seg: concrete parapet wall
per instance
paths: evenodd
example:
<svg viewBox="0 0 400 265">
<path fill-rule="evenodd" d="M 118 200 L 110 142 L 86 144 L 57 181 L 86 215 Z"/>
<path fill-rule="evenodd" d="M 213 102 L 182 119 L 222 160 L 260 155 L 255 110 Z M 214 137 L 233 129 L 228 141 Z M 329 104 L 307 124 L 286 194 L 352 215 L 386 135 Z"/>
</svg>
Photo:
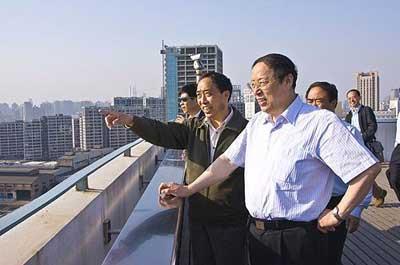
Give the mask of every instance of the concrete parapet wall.
<svg viewBox="0 0 400 265">
<path fill-rule="evenodd" d="M 103 228 L 103 222 L 106 218 L 111 220 L 111 229 L 121 229 L 140 197 L 143 191 L 140 184 L 140 179 L 150 180 L 156 168 L 155 156 L 160 157 L 163 153 L 163 149 L 144 142 L 133 148 L 130 157 L 121 155 L 92 174 L 88 178 L 90 191 L 81 192 L 77 191 L 73 188 L 52 203 L 35 214 L 0 237 L 0 264 L 17 265 L 23 264 L 32 265 L 55 265 L 62 264 L 69 265 L 94 265 L 101 264 L 116 237 L 114 234 L 110 243 L 104 245 Z"/>
</svg>

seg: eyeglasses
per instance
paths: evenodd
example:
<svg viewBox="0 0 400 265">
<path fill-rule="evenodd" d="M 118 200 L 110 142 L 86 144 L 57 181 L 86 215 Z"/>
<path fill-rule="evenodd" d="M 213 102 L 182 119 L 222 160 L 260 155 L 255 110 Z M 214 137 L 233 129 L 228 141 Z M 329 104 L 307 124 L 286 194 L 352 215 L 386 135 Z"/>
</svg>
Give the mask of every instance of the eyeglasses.
<svg viewBox="0 0 400 265">
<path fill-rule="evenodd" d="M 257 91 L 258 89 L 262 89 L 262 88 L 266 87 L 269 82 L 270 81 L 265 79 L 261 79 L 257 81 L 253 81 L 250 83 L 250 87 L 251 87 L 253 91 Z"/>
<path fill-rule="evenodd" d="M 306 100 L 307 104 L 314 105 L 320 105 L 328 100 L 325 99 L 323 98 L 314 98 L 316 99 L 307 98 Z"/>
<path fill-rule="evenodd" d="M 190 99 L 194 99 L 194 97 L 179 97 L 178 100 L 180 102 L 186 102 Z"/>
</svg>

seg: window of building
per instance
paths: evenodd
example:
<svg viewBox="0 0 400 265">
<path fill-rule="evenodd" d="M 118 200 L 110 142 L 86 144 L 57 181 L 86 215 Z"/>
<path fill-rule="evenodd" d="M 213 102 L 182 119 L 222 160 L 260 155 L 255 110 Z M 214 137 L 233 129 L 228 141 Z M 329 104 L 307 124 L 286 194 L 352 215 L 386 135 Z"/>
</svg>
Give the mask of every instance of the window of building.
<svg viewBox="0 0 400 265">
<path fill-rule="evenodd" d="M 195 48 L 186 48 L 186 54 L 194 54 L 195 52 Z"/>
<path fill-rule="evenodd" d="M 201 47 L 197 48 L 197 53 L 207 53 L 207 48 L 205 47 Z"/>
</svg>

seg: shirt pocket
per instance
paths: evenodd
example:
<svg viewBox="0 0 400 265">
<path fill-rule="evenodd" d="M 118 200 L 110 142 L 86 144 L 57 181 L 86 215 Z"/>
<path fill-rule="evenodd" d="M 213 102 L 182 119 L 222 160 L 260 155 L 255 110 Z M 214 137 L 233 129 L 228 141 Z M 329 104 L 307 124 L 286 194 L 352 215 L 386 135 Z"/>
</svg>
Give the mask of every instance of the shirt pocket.
<svg viewBox="0 0 400 265">
<path fill-rule="evenodd" d="M 272 178 L 273 185 L 274 183 L 277 190 L 299 190 L 302 186 L 302 175 L 306 166 L 307 166 L 308 155 L 304 148 L 300 146 L 294 146 L 296 147 L 287 148 L 282 150 L 281 154 L 277 158 L 281 160 L 275 162 L 275 166 L 273 167 Z"/>
</svg>

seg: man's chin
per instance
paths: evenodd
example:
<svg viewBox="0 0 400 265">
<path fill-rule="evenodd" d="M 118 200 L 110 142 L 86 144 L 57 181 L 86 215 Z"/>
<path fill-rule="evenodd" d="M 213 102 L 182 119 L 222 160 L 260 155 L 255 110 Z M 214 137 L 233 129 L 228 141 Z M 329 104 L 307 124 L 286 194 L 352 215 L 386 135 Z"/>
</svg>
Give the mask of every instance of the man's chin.
<svg viewBox="0 0 400 265">
<path fill-rule="evenodd" d="M 205 116 L 205 117 L 210 118 L 212 118 L 214 116 L 213 113 L 209 113 L 203 112 Z"/>
</svg>

